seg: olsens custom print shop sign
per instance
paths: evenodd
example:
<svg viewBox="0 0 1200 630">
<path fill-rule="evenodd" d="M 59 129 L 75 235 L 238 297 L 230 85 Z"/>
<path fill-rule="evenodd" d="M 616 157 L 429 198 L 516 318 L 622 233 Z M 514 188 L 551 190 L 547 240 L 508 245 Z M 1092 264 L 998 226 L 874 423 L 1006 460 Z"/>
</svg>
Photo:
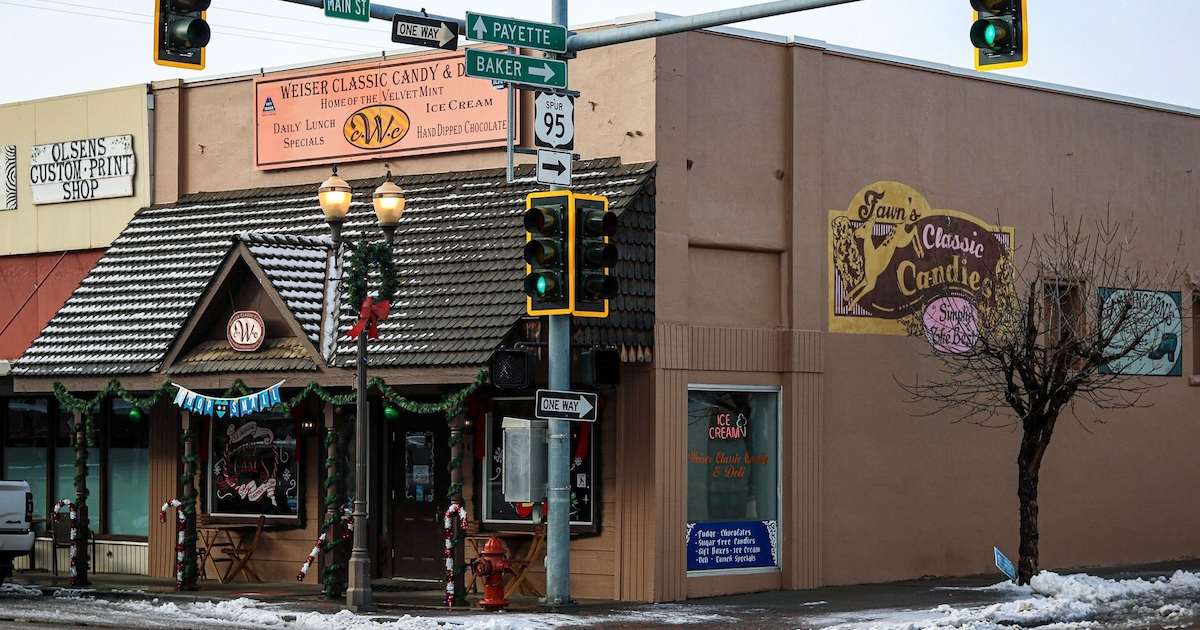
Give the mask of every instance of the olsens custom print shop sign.
<svg viewBox="0 0 1200 630">
<path fill-rule="evenodd" d="M 864 187 L 854 196 L 846 210 L 829 211 L 830 278 L 829 323 L 831 332 L 907 334 L 912 330 L 923 330 L 932 345 L 942 351 L 961 352 L 973 345 L 978 307 L 994 302 L 1003 291 L 1011 292 L 1011 251 L 1014 228 L 993 226 L 963 212 L 931 208 L 923 196 L 906 184 L 882 180 Z"/>
<path fill-rule="evenodd" d="M 494 89 L 490 81 L 466 77 L 464 52 L 413 56 L 341 67 L 255 78 L 255 165 L 259 170 L 505 146 L 507 136 L 507 100 L 504 92 Z"/>
</svg>

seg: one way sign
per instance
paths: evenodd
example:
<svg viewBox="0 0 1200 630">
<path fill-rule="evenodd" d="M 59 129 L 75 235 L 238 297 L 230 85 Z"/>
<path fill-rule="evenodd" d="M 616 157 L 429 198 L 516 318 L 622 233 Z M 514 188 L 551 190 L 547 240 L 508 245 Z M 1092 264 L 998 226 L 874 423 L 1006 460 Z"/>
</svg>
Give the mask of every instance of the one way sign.
<svg viewBox="0 0 1200 630">
<path fill-rule="evenodd" d="M 536 402 L 535 417 L 539 419 L 566 419 L 578 421 L 592 422 L 596 420 L 597 395 L 595 393 L 547 390 L 538 389 L 536 393 L 535 404 Z"/>
<path fill-rule="evenodd" d="M 456 50 L 459 27 L 458 23 L 414 16 L 403 16 L 398 13 L 393 15 L 393 22 L 391 38 L 393 42 L 447 50 Z"/>
<path fill-rule="evenodd" d="M 536 182 L 567 187 L 571 186 L 571 178 L 572 154 L 568 152 L 539 149 L 537 155 Z"/>
</svg>

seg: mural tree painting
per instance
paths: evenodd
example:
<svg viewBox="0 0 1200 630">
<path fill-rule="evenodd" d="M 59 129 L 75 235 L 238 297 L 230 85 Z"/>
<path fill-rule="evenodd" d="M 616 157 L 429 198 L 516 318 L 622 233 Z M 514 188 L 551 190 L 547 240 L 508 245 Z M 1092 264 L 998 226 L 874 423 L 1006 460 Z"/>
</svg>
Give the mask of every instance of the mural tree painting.
<svg viewBox="0 0 1200 630">
<path fill-rule="evenodd" d="M 924 336 L 939 369 L 933 377 L 902 384 L 913 402 L 932 402 L 932 413 L 953 412 L 969 422 L 985 426 L 1020 426 L 1022 434 L 1018 455 L 1019 543 L 1018 583 L 1026 585 L 1038 569 L 1038 474 L 1060 416 L 1066 411 L 1079 420 L 1103 423 L 1108 417 L 1094 411 L 1149 406 L 1145 394 L 1164 382 L 1146 377 L 1181 375 L 1182 306 L 1179 292 L 1187 272 L 1175 263 L 1183 243 L 1153 252 L 1159 260 L 1169 260 L 1164 267 L 1146 266 L 1134 256 L 1134 223 L 1114 220 L 1107 214 L 1092 225 L 1059 217 L 1051 210 L 1052 229 L 1033 238 L 1025 252 L 1010 252 L 995 269 L 990 295 L 949 290 L 903 320 L 909 334 Z"/>
</svg>

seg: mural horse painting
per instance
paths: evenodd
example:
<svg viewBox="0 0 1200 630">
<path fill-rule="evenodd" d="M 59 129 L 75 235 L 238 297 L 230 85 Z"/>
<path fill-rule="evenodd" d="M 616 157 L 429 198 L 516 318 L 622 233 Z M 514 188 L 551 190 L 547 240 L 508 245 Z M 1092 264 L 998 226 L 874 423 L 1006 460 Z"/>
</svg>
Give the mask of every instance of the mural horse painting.
<svg viewBox="0 0 1200 630">
<path fill-rule="evenodd" d="M 877 246 L 874 242 L 876 219 L 873 213 L 853 231 L 854 237 L 862 243 L 863 273 L 856 284 L 848 290 L 845 298 L 848 310 L 852 311 L 861 299 L 875 288 L 879 278 L 890 265 L 896 252 L 912 244 L 918 257 L 922 257 L 924 253 L 919 239 L 916 225 L 911 223 L 898 223 L 883 239 Z"/>
</svg>

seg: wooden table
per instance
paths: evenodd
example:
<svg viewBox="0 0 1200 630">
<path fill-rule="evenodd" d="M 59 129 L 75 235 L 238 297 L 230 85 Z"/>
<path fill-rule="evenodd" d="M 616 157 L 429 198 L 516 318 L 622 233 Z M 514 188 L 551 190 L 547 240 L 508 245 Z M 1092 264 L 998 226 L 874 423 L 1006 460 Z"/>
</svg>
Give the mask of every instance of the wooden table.
<svg viewBox="0 0 1200 630">
<path fill-rule="evenodd" d="M 539 597 L 543 594 L 527 579 L 531 569 L 544 550 L 545 540 L 545 525 L 530 530 L 482 532 L 468 534 L 466 540 L 478 558 L 487 542 L 493 537 L 500 539 L 506 549 L 509 566 L 508 571 L 512 576 L 505 588 L 504 597 L 508 598 L 520 591 L 523 594 Z M 470 589 L 474 590 L 476 586 L 473 579 Z"/>
<path fill-rule="evenodd" d="M 256 524 L 206 524 L 197 526 L 197 538 L 204 555 L 201 565 L 201 575 L 207 578 L 207 567 L 211 566 L 214 574 L 220 583 L 230 582 L 240 572 L 245 581 L 263 582 L 248 565 L 261 537 L 265 517 L 260 517 Z M 218 563 L 229 563 L 228 568 L 223 572 L 218 568 Z"/>
</svg>

